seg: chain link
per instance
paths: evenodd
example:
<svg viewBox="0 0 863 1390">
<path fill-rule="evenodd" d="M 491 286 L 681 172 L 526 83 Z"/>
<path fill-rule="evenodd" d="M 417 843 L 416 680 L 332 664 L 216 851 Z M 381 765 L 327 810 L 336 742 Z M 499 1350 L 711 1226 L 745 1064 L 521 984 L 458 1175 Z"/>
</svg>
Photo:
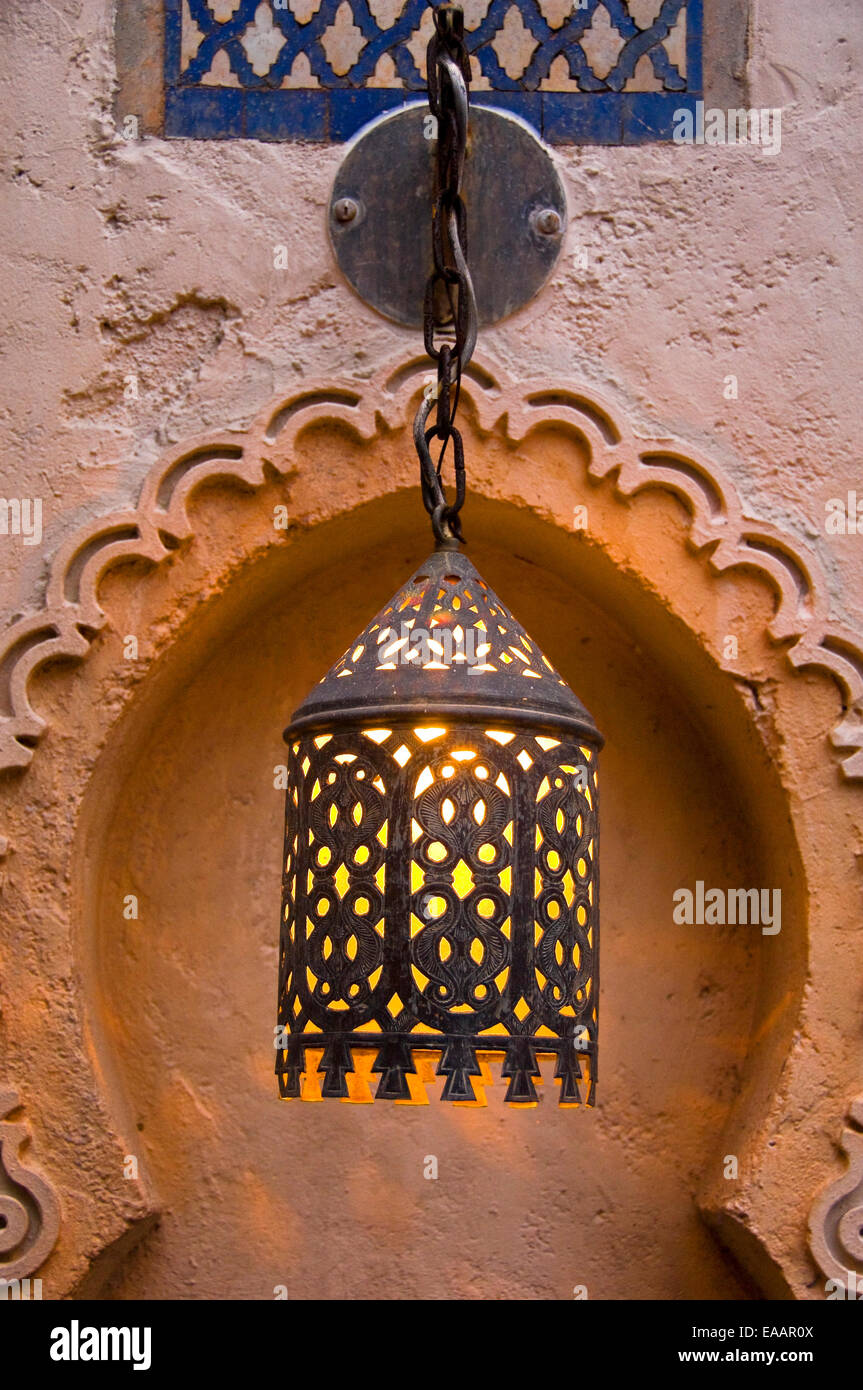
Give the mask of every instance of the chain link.
<svg viewBox="0 0 863 1390">
<path fill-rule="evenodd" d="M 435 30 L 427 49 L 428 104 L 437 126 L 436 186 L 432 219 L 432 248 L 435 267 L 426 285 L 423 316 L 425 349 L 437 367 L 437 390 L 425 393 L 414 422 L 414 440 L 421 466 L 422 495 L 438 542 L 463 541 L 459 515 L 465 496 L 464 450 L 461 435 L 454 422 L 458 408 L 462 374 L 473 353 L 477 334 L 477 312 L 473 286 L 467 263 L 467 215 L 461 192 L 468 136 L 470 65 L 464 42 L 464 21 L 461 6 L 445 2 L 433 10 Z M 456 494 L 453 504 L 447 500 L 441 476 L 446 450 L 452 439 Z M 432 461 L 429 445 L 434 438 L 442 443 L 437 462 Z M 436 403 L 435 424 L 426 429 L 427 421 Z"/>
</svg>

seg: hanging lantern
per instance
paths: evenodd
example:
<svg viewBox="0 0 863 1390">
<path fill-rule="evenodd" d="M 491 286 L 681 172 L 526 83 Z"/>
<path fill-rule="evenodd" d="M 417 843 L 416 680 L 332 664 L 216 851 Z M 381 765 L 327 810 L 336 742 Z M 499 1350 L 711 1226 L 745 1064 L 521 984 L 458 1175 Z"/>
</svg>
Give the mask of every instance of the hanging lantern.
<svg viewBox="0 0 863 1390">
<path fill-rule="evenodd" d="M 436 33 L 429 50 L 430 103 L 441 124 L 434 273 L 427 294 L 427 345 L 438 365 L 438 389 L 423 399 L 415 428 L 426 505 L 438 546 L 295 712 L 289 726 L 276 1070 L 282 1097 L 427 1104 L 427 1085 L 439 1078 L 442 1100 L 482 1105 L 495 1060 L 507 1082 L 507 1103 L 536 1105 L 543 1060 L 565 1106 L 594 1103 L 597 1068 L 599 869 L 597 756 L 603 742 L 593 721 L 569 687 L 460 550 L 464 471 L 461 437 L 453 424 L 461 374 L 475 339 L 475 305 L 463 254 L 464 210 L 458 188 L 466 138 L 466 59 L 458 10 L 446 5 L 435 11 Z M 456 344 L 433 348 L 429 326 L 436 288 L 457 292 L 451 309 Z M 449 505 L 441 481 L 442 454 L 452 439 L 458 495 Z M 435 467 L 428 445 L 435 436 L 443 442 Z M 424 428 L 435 402 L 438 422 Z"/>
<path fill-rule="evenodd" d="M 595 1087 L 598 972 L 598 731 L 584 707 L 463 554 L 443 547 L 421 566 L 296 712 L 286 733 L 289 749 L 279 1021 L 289 1035 L 277 1061 L 282 1096 L 360 1100 L 378 1098 L 425 1103 L 425 1082 L 444 1076 L 442 1099 L 481 1104 L 491 1056 L 502 1058 L 509 1103 L 535 1104 L 539 1055 L 553 1055 L 562 1105 L 577 1104 L 585 1064 L 588 1105 Z"/>
</svg>

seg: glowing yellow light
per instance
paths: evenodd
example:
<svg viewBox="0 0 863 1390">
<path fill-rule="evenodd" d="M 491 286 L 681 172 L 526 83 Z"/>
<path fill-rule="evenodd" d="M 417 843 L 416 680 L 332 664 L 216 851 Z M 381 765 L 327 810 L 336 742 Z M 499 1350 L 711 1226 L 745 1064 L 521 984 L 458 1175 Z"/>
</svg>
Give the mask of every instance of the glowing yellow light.
<svg viewBox="0 0 863 1390">
<path fill-rule="evenodd" d="M 318 1073 L 318 1066 L 323 1056 L 323 1048 L 310 1048 L 305 1049 L 305 1069 L 302 1076 L 301 1097 L 304 1101 L 321 1101 L 321 1079 Z"/>
<path fill-rule="evenodd" d="M 400 649 L 406 645 L 409 639 L 405 636 L 389 644 L 379 654 L 383 661 L 387 661 L 395 655 Z"/>
<path fill-rule="evenodd" d="M 414 797 L 419 797 L 434 781 L 434 775 L 430 767 L 425 767 L 419 777 L 418 777 L 414 792 Z"/>
<path fill-rule="evenodd" d="M 469 867 L 463 860 L 459 860 L 453 872 L 453 886 L 459 897 L 463 899 L 473 891 L 474 886 L 474 880 Z"/>
<path fill-rule="evenodd" d="M 345 1073 L 345 1080 L 349 1096 L 341 1098 L 344 1103 L 365 1104 L 373 1103 L 374 1097 L 371 1087 L 373 1077 L 372 1068 L 376 1055 L 375 1050 L 355 1048 L 351 1051 L 354 1070 Z"/>
</svg>

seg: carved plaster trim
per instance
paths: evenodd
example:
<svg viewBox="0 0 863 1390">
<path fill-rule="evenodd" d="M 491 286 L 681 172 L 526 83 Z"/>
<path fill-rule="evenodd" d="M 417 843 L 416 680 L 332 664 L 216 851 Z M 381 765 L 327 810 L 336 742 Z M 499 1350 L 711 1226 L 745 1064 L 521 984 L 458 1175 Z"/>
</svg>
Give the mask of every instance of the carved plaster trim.
<svg viewBox="0 0 863 1390">
<path fill-rule="evenodd" d="M 12 1089 L 0 1089 L 0 1230 L 0 1279 L 9 1282 L 29 1277 L 44 1263 L 54 1246 L 60 1227 L 60 1208 L 54 1189 L 43 1176 L 20 1161 L 19 1152 L 30 1136 L 26 1124 L 11 1122 L 5 1118 L 19 1108 L 19 1095 Z"/>
<path fill-rule="evenodd" d="M 843 1129 L 839 1144 L 849 1160 L 844 1174 L 830 1182 L 819 1194 L 811 1210 L 809 1224 L 810 1248 L 818 1266 L 828 1281 L 833 1281 L 833 1298 L 843 1288 L 845 1297 L 857 1299 L 863 1296 L 863 1094 L 850 1105 L 848 1119 L 854 1127 Z"/>
<path fill-rule="evenodd" d="M 593 480 L 610 482 L 616 497 L 629 500 L 644 489 L 657 488 L 677 494 L 691 513 L 687 542 L 716 575 L 742 567 L 766 577 L 778 599 L 767 633 L 772 643 L 782 645 L 793 669 L 815 668 L 832 676 L 842 693 L 843 709 L 829 736 L 846 779 L 863 780 L 863 639 L 830 617 L 828 581 L 815 555 L 795 537 L 771 523 L 748 515 L 731 479 L 706 455 L 671 437 L 639 438 L 593 387 L 538 379 L 516 383 L 496 363 L 472 363 L 463 390 L 474 406 L 480 428 L 489 433 L 500 427 L 517 444 L 536 426 L 549 425 L 577 434 L 588 454 L 588 474 Z M 71 535 L 55 554 L 42 610 L 11 624 L 0 641 L 0 769 L 27 769 L 46 724 L 29 702 L 29 676 L 47 661 L 60 657 L 84 660 L 107 619 L 98 601 L 99 580 L 112 565 L 138 557 L 160 564 L 193 529 L 186 507 L 191 493 L 204 481 L 224 477 L 256 487 L 263 484 L 265 463 L 283 476 L 293 464 L 296 435 L 312 423 L 340 421 L 368 442 L 382 423 L 392 430 L 405 426 L 410 402 L 429 366 L 424 358 L 385 367 L 372 380 L 310 383 L 267 407 L 247 431 L 209 434 L 165 453 L 143 482 L 138 504 L 88 523 Z"/>
</svg>

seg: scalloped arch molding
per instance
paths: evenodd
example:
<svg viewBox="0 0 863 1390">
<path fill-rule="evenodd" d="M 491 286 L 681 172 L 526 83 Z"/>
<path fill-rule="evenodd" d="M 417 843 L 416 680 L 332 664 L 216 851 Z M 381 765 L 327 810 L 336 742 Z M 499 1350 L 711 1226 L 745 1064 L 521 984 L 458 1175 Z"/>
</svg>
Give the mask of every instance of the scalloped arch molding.
<svg viewBox="0 0 863 1390">
<path fill-rule="evenodd" d="M 596 391 L 572 382 L 513 381 L 501 367 L 487 360 L 473 365 L 464 390 L 473 403 L 481 430 L 503 427 L 510 442 L 518 443 L 539 424 L 575 429 L 588 452 L 588 475 L 597 482 L 610 481 L 618 499 L 629 499 L 648 487 L 670 491 L 683 500 L 691 514 L 687 542 L 716 575 L 738 568 L 758 571 L 773 586 L 778 603 L 766 633 L 774 644 L 782 644 L 792 668 L 817 668 L 833 677 L 842 695 L 842 711 L 829 735 L 846 779 L 863 780 L 863 645 L 858 635 L 830 618 L 828 581 L 814 554 L 777 526 L 747 515 L 733 483 L 707 456 L 670 437 L 639 438 Z M 55 556 L 42 610 L 9 626 L 0 645 L 0 685 L 6 710 L 0 716 L 0 769 L 27 769 L 46 724 L 30 703 L 29 680 L 39 667 L 56 658 L 86 660 L 93 639 L 108 622 L 97 597 L 100 578 L 113 565 L 134 559 L 162 562 L 192 530 L 185 506 L 193 489 L 206 480 L 227 476 L 257 488 L 264 482 L 269 450 L 278 441 L 280 455 L 290 458 L 298 432 L 316 421 L 342 421 L 367 442 L 384 426 L 395 430 L 407 419 L 408 401 L 428 367 L 424 358 L 390 364 L 369 381 L 315 382 L 268 406 L 245 433 L 209 433 L 164 454 L 145 479 L 137 505 L 89 522 L 67 539 Z"/>
<path fill-rule="evenodd" d="M 775 761 L 785 777 L 786 811 L 802 851 L 798 891 L 824 877 L 826 892 L 811 892 L 781 966 L 766 974 L 755 1084 L 742 1094 L 733 1124 L 746 1160 L 736 1187 L 713 1175 L 697 1199 L 698 1209 L 765 1289 L 818 1297 L 804 1243 L 805 1218 L 812 1204 L 812 1253 L 825 1274 L 837 1268 L 863 1272 L 846 1209 L 859 1206 L 859 1135 L 845 1135 L 853 1168 L 837 1180 L 830 1125 L 860 1088 L 854 1021 L 859 1013 L 858 881 L 853 849 L 859 817 L 829 760 L 818 757 L 830 737 L 846 780 L 863 779 L 863 657 L 858 636 L 830 621 L 828 581 L 806 545 L 747 515 L 731 482 L 705 457 L 669 437 L 639 438 L 606 400 L 576 382 L 515 381 L 488 359 L 473 365 L 464 388 L 475 436 L 489 439 L 494 469 L 511 453 L 514 470 L 505 484 L 496 475 L 487 490 L 499 500 L 538 513 L 558 491 L 579 501 L 585 476 L 594 482 L 611 565 L 630 570 L 648 599 L 672 589 L 681 599 L 677 614 L 727 680 L 746 683 L 746 674 L 717 659 L 714 621 L 726 599 L 746 598 L 746 570 L 769 583 L 776 602 L 743 602 L 755 648 L 774 645 L 773 676 L 788 659 L 788 688 L 808 693 L 792 672 L 809 666 L 830 675 L 842 693 L 844 711 L 829 728 L 832 696 L 826 684 L 816 700 L 825 727 L 811 739 L 807 703 L 803 729 L 777 701 Z M 72 1287 L 95 1249 L 112 1261 L 112 1242 L 154 1220 L 158 1202 L 145 1181 L 131 1191 L 111 1154 L 128 1152 L 105 1067 L 92 1074 L 82 1018 L 88 1005 L 79 975 L 92 969 L 74 901 L 87 895 L 72 874 L 76 835 L 88 832 L 81 795 L 93 776 L 87 727 L 67 743 L 54 689 L 59 777 L 37 746 L 47 722 L 30 702 L 30 674 L 57 657 L 89 660 L 88 683 L 76 693 L 83 709 L 117 655 L 94 638 L 111 630 L 112 595 L 100 602 L 100 580 L 114 565 L 145 558 L 167 579 L 171 558 L 196 569 L 183 542 L 197 536 L 204 564 L 226 565 L 232 512 L 209 557 L 206 513 L 188 505 L 193 492 L 207 481 L 225 479 L 262 492 L 275 478 L 298 480 L 296 530 L 308 529 L 341 514 L 349 528 L 351 505 L 406 487 L 414 467 L 372 473 L 372 462 L 392 434 L 391 462 L 408 440 L 410 406 L 429 368 L 425 359 L 391 361 L 369 381 L 316 382 L 270 404 L 248 429 L 204 435 L 163 455 L 144 481 L 138 503 L 92 522 L 69 537 L 55 557 L 43 609 L 9 627 L 0 652 L 0 766 L 18 774 L 5 780 L 13 848 L 5 892 L 15 930 L 36 942 L 58 998 L 68 1000 L 69 1080 L 58 1094 L 38 1011 L 27 1012 L 34 984 L 27 952 L 10 952 L 9 1013 L 20 1036 L 15 1088 L 33 1109 L 41 1146 L 52 1152 L 57 1194 L 76 1193 L 67 1237 L 45 1261 L 60 1287 Z M 361 445 L 348 472 L 356 495 L 343 507 L 328 475 L 299 467 L 315 450 L 309 426 Z M 687 509 L 666 528 L 664 507 L 631 500 L 646 488 L 676 495 Z M 577 453 L 550 448 L 544 460 L 525 440 L 538 428 L 577 443 Z M 85 1195 L 77 1169 L 84 1140 L 92 1147 L 89 1170 L 99 1183 Z M 129 569 L 120 586 L 133 606 L 144 596 L 140 569 Z M 671 536 L 682 536 L 689 551 L 666 585 Z M 267 551 L 272 533 L 258 511 L 253 545 Z M 103 732 L 116 721 L 123 702 L 108 700 L 100 710 Z M 168 581 L 158 617 L 178 616 Z M 526 459 L 536 465 L 531 484 L 519 470 Z M 735 594 L 723 595 L 725 573 L 731 573 Z M 568 528 L 556 509 L 553 522 L 561 533 Z M 787 1125 L 788 1115 L 806 1116 L 805 1124 Z M 143 658 L 133 680 L 150 672 Z M 238 571 L 228 563 L 226 586 Z M 166 644 L 177 635 L 167 623 Z"/>
</svg>

